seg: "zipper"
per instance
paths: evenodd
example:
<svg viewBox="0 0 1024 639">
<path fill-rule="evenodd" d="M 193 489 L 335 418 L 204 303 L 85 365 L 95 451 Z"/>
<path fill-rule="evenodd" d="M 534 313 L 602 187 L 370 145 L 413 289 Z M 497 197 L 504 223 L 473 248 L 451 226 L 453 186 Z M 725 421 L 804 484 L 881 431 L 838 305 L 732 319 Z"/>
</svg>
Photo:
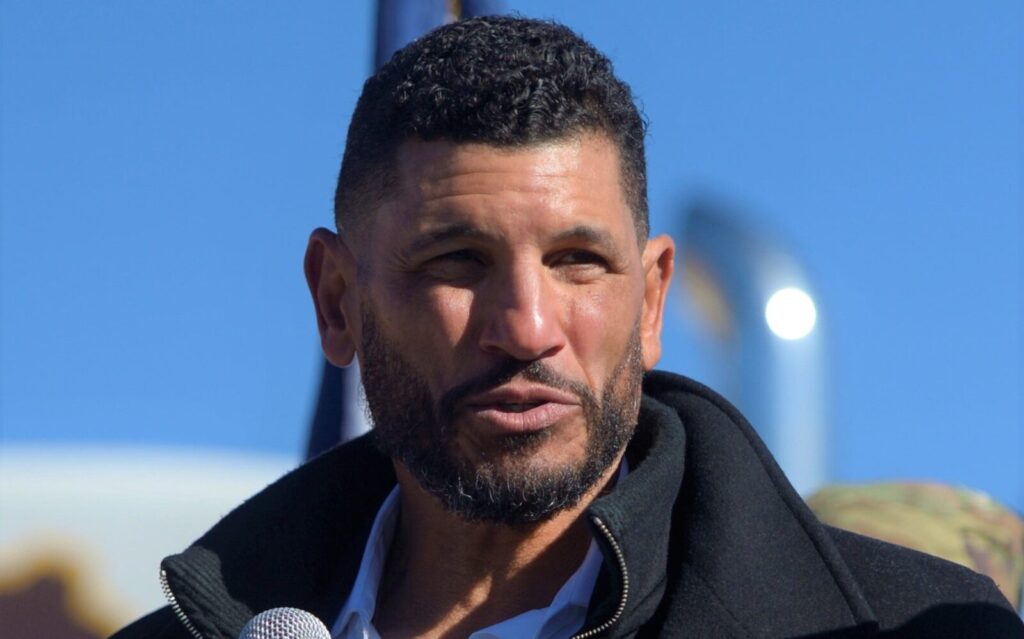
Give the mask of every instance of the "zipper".
<svg viewBox="0 0 1024 639">
<path fill-rule="evenodd" d="M 590 639 L 606 631 L 616 623 L 624 612 L 629 594 L 629 581 L 627 568 L 623 552 L 617 541 L 605 524 L 599 517 L 593 516 L 592 521 L 608 542 L 614 553 L 622 578 L 622 593 L 616 611 L 607 621 L 589 630 L 573 635 L 571 639 Z M 168 583 L 166 571 L 161 568 L 160 575 L 161 588 L 174 613 L 189 633 L 196 639 L 203 639 L 182 609 Z"/>
<path fill-rule="evenodd" d="M 196 639 L 203 639 L 202 635 L 199 633 L 181 608 L 169 585 L 167 578 L 166 571 L 161 568 L 160 575 L 161 588 L 173 611 L 177 617 L 192 636 Z"/>
<path fill-rule="evenodd" d="M 598 516 L 593 516 L 592 521 L 608 542 L 612 549 L 622 576 L 622 591 L 618 606 L 613 615 L 605 622 L 587 631 L 575 634 L 571 639 L 588 639 L 596 636 L 608 630 L 617 622 L 624 612 L 629 594 L 629 581 L 626 563 L 622 549 L 603 521 Z"/>
</svg>

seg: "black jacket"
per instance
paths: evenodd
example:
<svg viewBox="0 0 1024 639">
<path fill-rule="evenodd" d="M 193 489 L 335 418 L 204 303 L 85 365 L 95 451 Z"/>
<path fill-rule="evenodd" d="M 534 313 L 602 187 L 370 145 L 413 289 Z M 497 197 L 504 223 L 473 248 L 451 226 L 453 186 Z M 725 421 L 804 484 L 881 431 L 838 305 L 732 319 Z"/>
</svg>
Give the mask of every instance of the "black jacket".
<svg viewBox="0 0 1024 639">
<path fill-rule="evenodd" d="M 794 491 L 759 438 L 735 408 L 704 386 L 675 375 L 654 372 L 646 377 L 640 422 L 627 451 L 631 472 L 613 492 L 593 502 L 587 513 L 605 559 L 583 630 L 598 629 L 601 637 L 960 637 L 1024 637 L 1024 626 L 989 579 L 949 562 L 820 524 Z M 374 449 L 371 434 L 320 456 L 287 475 L 233 511 L 185 552 L 164 559 L 161 569 L 177 610 L 168 605 L 115 634 L 115 639 L 235 638 L 251 615 L 272 607 L 289 606 L 309 610 L 331 627 L 354 581 L 372 520 L 396 481 L 389 461 Z"/>
</svg>

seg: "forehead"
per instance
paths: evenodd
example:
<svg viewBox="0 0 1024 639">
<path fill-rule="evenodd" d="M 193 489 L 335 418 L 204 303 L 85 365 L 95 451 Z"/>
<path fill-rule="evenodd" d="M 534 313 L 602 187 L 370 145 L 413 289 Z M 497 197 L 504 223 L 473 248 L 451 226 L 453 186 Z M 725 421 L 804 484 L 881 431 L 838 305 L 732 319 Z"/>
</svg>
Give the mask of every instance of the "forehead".
<svg viewBox="0 0 1024 639">
<path fill-rule="evenodd" d="M 590 134 L 523 147 L 496 147 L 488 144 L 414 140 L 403 143 L 397 152 L 392 186 L 377 212 L 384 226 L 423 227 L 435 222 L 456 221 L 512 227 L 519 225 L 559 225 L 589 223 L 607 227 L 610 232 L 635 234 L 632 230 L 632 215 L 622 187 L 620 158 L 616 146 L 604 135 Z"/>
</svg>

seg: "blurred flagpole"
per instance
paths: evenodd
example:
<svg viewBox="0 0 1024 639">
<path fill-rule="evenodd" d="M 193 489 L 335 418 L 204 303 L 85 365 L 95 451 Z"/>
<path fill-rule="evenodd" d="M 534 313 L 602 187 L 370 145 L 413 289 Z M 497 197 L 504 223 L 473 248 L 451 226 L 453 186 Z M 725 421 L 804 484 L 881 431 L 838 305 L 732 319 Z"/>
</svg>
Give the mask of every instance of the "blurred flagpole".
<svg viewBox="0 0 1024 639">
<path fill-rule="evenodd" d="M 442 24 L 465 18 L 502 13 L 503 1 L 497 0 L 378 0 L 376 29 L 374 69 L 378 69 L 401 47 Z M 306 459 L 311 458 L 342 442 L 355 438 L 369 429 L 369 423 L 362 409 L 361 386 L 356 363 L 342 370 L 324 360 L 317 402 L 307 442 Z"/>
<path fill-rule="evenodd" d="M 820 487 L 830 477 L 829 370 L 828 344 L 821 297 L 804 265 L 786 244 L 718 203 L 699 202 L 690 209 L 683 232 L 684 277 L 687 297 L 711 333 L 701 337 L 716 344 L 725 375 L 715 386 L 735 403 L 756 428 L 795 487 L 803 495 Z"/>
</svg>

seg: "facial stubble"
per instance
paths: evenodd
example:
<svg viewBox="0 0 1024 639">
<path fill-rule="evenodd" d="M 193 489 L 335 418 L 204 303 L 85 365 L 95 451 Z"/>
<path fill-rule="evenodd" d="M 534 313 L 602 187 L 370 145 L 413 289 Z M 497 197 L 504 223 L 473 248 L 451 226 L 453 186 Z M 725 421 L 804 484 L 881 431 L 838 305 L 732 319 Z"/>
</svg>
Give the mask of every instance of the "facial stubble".
<svg viewBox="0 0 1024 639">
<path fill-rule="evenodd" d="M 361 372 L 367 405 L 381 452 L 406 466 L 424 489 L 438 498 L 446 509 L 469 521 L 484 521 L 515 526 L 544 521 L 566 509 L 574 507 L 592 489 L 622 452 L 635 430 L 643 372 L 638 322 L 634 327 L 621 358 L 606 381 L 599 400 L 587 385 L 562 377 L 542 361 L 505 360 L 491 370 L 450 389 L 435 402 L 423 377 L 407 362 L 396 346 L 381 333 L 376 313 L 364 306 L 362 310 L 362 347 Z M 482 456 L 472 462 L 460 456 L 455 441 L 457 434 L 457 410 L 461 400 L 499 386 L 517 378 L 572 393 L 580 402 L 587 434 L 582 459 L 554 467 L 542 467 L 527 462 L 555 433 L 553 428 L 501 437 L 497 454 Z"/>
</svg>

